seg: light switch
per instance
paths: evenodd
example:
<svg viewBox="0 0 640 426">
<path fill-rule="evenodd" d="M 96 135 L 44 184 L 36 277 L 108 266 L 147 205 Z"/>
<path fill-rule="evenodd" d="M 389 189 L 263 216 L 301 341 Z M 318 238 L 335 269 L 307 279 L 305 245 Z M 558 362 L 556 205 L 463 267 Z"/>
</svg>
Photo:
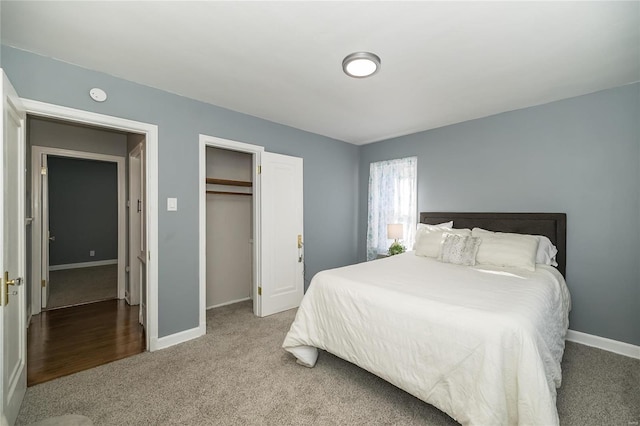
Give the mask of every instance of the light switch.
<svg viewBox="0 0 640 426">
<path fill-rule="evenodd" d="M 167 198 L 167 211 L 177 211 L 177 198 Z"/>
</svg>

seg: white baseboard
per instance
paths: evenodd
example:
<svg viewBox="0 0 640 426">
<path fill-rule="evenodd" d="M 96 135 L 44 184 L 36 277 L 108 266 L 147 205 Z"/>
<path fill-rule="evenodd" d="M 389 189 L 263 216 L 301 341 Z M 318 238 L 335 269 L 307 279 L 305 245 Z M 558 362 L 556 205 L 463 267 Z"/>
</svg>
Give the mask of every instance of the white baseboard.
<svg viewBox="0 0 640 426">
<path fill-rule="evenodd" d="M 153 351 L 167 348 L 202 336 L 206 334 L 206 322 L 198 327 L 180 332 L 160 338 L 155 339 L 151 339 L 150 346 L 150 351 Z M 240 299 L 209 307 L 206 309 L 210 309 L 244 301 L 251 300 L 251 297 Z"/>
<path fill-rule="evenodd" d="M 52 265 L 49 266 L 49 271 L 55 271 L 60 270 L 82 268 L 100 266 L 110 265 L 119 263 L 117 259 L 107 259 L 109 260 L 94 261 L 90 262 L 74 263 L 70 264 Z"/>
<path fill-rule="evenodd" d="M 566 339 L 573 342 L 582 344 L 626 356 L 637 359 L 640 359 L 640 346 L 614 340 L 602 337 L 571 330 L 568 330 Z"/>
<path fill-rule="evenodd" d="M 176 333 L 171 335 L 158 338 L 156 342 L 152 342 L 152 346 L 151 350 L 158 350 L 167 348 L 202 336 L 206 334 L 206 325 L 202 326 Z"/>
<path fill-rule="evenodd" d="M 243 298 L 226 302 L 219 304 L 211 306 L 209 306 L 206 308 L 207 310 L 216 308 L 233 304 L 245 301 L 251 300 L 251 297 L 245 297 L 247 298 Z"/>
</svg>

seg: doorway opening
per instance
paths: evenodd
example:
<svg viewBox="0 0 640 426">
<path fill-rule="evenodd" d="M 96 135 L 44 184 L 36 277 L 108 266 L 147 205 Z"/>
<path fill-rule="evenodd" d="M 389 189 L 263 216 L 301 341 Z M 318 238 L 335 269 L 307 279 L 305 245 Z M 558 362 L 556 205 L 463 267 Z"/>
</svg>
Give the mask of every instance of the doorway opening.
<svg viewBox="0 0 640 426">
<path fill-rule="evenodd" d="M 206 330 L 207 286 L 208 273 L 215 274 L 215 270 L 209 271 L 207 239 L 208 192 L 217 190 L 207 188 L 207 184 L 217 185 L 228 182 L 217 180 L 217 176 L 207 181 L 209 170 L 207 162 L 208 151 L 241 157 L 244 165 L 250 164 L 251 172 L 243 175 L 231 185 L 221 185 L 228 192 L 241 192 L 238 187 L 251 188 L 252 196 L 251 212 L 245 213 L 245 217 L 250 214 L 251 233 L 249 233 L 251 244 L 249 256 L 252 269 L 250 295 L 254 315 L 262 317 L 299 306 L 304 290 L 303 209 L 303 158 L 265 152 L 263 147 L 200 134 L 200 165 L 199 170 L 200 226 L 200 329 L 203 335 Z M 245 296 L 239 299 L 248 300 Z"/>
<path fill-rule="evenodd" d="M 118 231 L 118 163 L 42 154 L 38 156 L 45 164 L 46 175 L 41 172 L 42 238 L 42 249 L 41 266 L 45 284 L 41 292 L 41 310 L 57 309 L 111 299 L 118 299 L 118 286 L 119 270 L 125 265 L 118 265 L 118 243 L 123 236 Z"/>
<path fill-rule="evenodd" d="M 130 151 L 144 152 L 148 133 L 132 133 L 108 127 L 28 114 L 28 153 L 31 157 L 30 165 L 31 193 L 26 195 L 30 202 L 32 221 L 30 247 L 27 251 L 32 276 L 28 288 L 31 314 L 28 335 L 28 386 L 148 350 L 153 350 L 157 340 L 157 331 L 146 329 L 148 313 L 147 287 L 156 288 L 157 282 L 147 283 L 149 262 L 145 262 L 144 275 L 139 272 L 134 284 L 128 279 L 128 253 L 132 252 L 131 242 L 143 243 L 145 250 L 137 256 L 146 256 L 148 244 L 146 230 L 140 231 L 149 221 L 146 186 L 136 194 L 138 220 L 136 226 L 130 226 L 127 211 L 129 185 L 128 162 Z M 137 189 L 148 181 L 146 162 L 148 157 L 138 156 Z M 146 298 L 141 309 L 141 292 Z M 157 323 L 155 317 L 149 325 Z M 138 232 L 132 239 L 131 232 Z M 132 285 L 139 286 L 132 292 Z"/>
<path fill-rule="evenodd" d="M 30 118 L 28 122 L 29 136 L 28 141 L 31 158 L 32 213 L 33 219 L 31 246 L 31 269 L 33 278 L 31 289 L 31 315 L 38 315 L 41 310 L 75 305 L 107 298 L 111 295 L 119 299 L 124 298 L 126 282 L 126 266 L 125 254 L 127 249 L 126 196 L 126 164 L 123 156 L 45 146 L 44 144 L 73 147 L 72 143 L 78 136 L 90 142 L 95 134 L 103 138 L 102 143 L 90 149 L 96 150 L 111 147 L 126 152 L 126 145 L 119 146 L 126 139 L 126 135 L 109 133 L 111 139 L 105 139 L 105 131 L 75 127 L 69 124 Z M 55 135 L 62 136 L 59 140 Z"/>
<path fill-rule="evenodd" d="M 207 257 L 207 243 L 211 244 L 213 239 L 208 237 L 208 216 L 212 214 L 211 199 L 215 195 L 216 189 L 222 189 L 226 192 L 248 192 L 245 188 L 250 188 L 251 197 L 250 216 L 249 253 L 251 273 L 248 292 L 248 296 L 237 298 L 243 300 L 252 299 L 253 314 L 261 317 L 261 305 L 259 300 L 260 248 L 260 222 L 261 186 L 258 178 L 261 155 L 264 151 L 263 147 L 208 136 L 200 135 L 200 165 L 199 169 L 200 221 L 199 225 L 200 229 L 200 269 L 199 273 L 200 283 L 199 297 L 200 301 L 199 329 L 202 334 L 206 334 L 206 309 L 228 304 L 217 302 L 209 289 L 212 284 L 212 276 L 216 272 L 210 269 L 214 266 Z M 229 190 L 229 185 L 217 186 L 221 183 L 229 183 L 217 179 L 213 174 L 213 168 L 216 162 L 214 158 L 216 152 L 226 157 L 234 157 L 239 166 L 238 171 L 234 171 L 236 179 L 230 179 L 236 183 L 234 191 Z M 237 182 L 250 182 L 250 186 L 239 186 Z M 228 298 L 231 303 L 241 301 Z M 227 176 L 230 171 L 226 170 Z M 248 166 L 249 170 L 244 169 Z"/>
<path fill-rule="evenodd" d="M 214 147 L 206 147 L 206 250 L 207 254 L 206 301 L 207 310 L 252 299 L 253 281 L 253 187 L 252 154 Z"/>
<path fill-rule="evenodd" d="M 145 329 L 145 347 L 149 352 L 171 345 L 174 339 L 170 336 L 158 338 L 158 264 L 157 260 L 158 246 L 158 126 L 150 124 L 61 106 L 27 99 L 20 99 L 28 116 L 67 122 L 75 125 L 114 130 L 121 132 L 144 136 L 145 142 L 144 158 L 145 162 L 144 177 L 144 185 L 146 197 L 146 205 L 144 211 L 144 229 L 146 256 L 146 262 L 144 270 L 146 281 L 146 309 L 144 321 Z M 28 302 L 27 312 L 35 308 Z M 38 277 L 29 277 L 31 282 L 36 281 Z M 28 215 L 34 216 L 34 211 L 29 211 Z M 27 199 L 32 199 L 31 194 L 27 194 Z M 27 256 L 31 255 L 31 250 L 27 250 Z M 33 258 L 27 261 L 34 262 Z M 28 202 L 27 207 L 32 207 Z M 33 231 L 37 231 L 35 225 Z M 26 163 L 30 164 L 29 158 Z M 32 298 L 26 297 L 28 301 Z"/>
</svg>

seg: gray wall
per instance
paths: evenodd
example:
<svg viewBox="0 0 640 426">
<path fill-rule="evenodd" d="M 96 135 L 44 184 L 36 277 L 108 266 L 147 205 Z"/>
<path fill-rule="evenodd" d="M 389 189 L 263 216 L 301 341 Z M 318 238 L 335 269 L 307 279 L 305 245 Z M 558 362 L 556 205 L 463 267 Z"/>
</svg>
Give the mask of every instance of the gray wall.
<svg viewBox="0 0 640 426">
<path fill-rule="evenodd" d="M 319 270 L 350 264 L 356 261 L 357 248 L 356 244 L 358 147 L 179 96 L 6 46 L 2 46 L 2 66 L 21 97 L 154 124 L 159 127 L 159 206 L 166 206 L 166 197 L 179 197 L 179 211 L 169 213 L 162 208 L 159 212 L 159 284 L 159 337 L 198 327 L 198 137 L 200 133 L 263 146 L 269 151 L 304 158 L 304 211 L 306 247 L 306 282 Z M 105 103 L 95 103 L 87 94 L 92 87 L 101 87 L 110 96 Z M 187 69 L 183 78 L 190 78 Z M 220 81 L 207 84 L 225 84 Z"/>
<path fill-rule="evenodd" d="M 57 265 L 117 259 L 118 228 L 117 171 L 116 163 L 49 156 L 48 161 L 49 203 L 49 231 L 56 239 L 50 243 L 50 265 Z M 95 256 L 90 256 L 91 249 L 95 252 Z"/>
<path fill-rule="evenodd" d="M 458 124 L 364 146 L 360 150 L 359 217 L 359 259 L 365 259 L 369 162 L 418 155 L 418 210 L 426 211 L 566 212 L 568 219 L 567 281 L 572 297 L 573 307 L 570 317 L 570 329 L 634 344 L 640 344 L 640 125 L 640 83 Z"/>
</svg>

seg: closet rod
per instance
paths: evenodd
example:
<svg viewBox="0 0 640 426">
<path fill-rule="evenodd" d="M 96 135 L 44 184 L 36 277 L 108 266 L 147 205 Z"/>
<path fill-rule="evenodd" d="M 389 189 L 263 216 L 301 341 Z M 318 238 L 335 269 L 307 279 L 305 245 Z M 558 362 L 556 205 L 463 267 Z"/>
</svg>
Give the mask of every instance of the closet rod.
<svg viewBox="0 0 640 426">
<path fill-rule="evenodd" d="M 239 192 L 223 191 L 215 191 L 207 190 L 206 193 L 213 194 L 221 194 L 236 195 L 240 195 L 251 196 L 254 194 L 250 193 Z"/>
</svg>

